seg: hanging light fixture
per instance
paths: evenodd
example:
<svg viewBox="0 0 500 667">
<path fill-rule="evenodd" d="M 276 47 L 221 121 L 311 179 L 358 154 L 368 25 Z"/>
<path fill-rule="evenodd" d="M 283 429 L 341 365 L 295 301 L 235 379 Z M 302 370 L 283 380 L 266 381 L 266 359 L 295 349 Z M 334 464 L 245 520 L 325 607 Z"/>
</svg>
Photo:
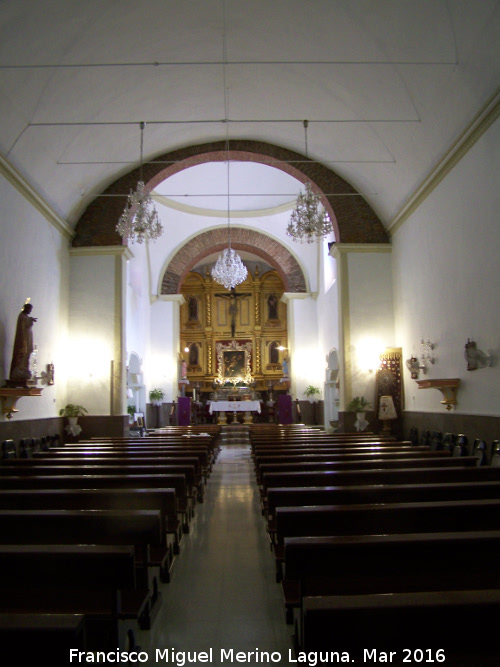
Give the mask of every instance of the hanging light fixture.
<svg viewBox="0 0 500 667">
<path fill-rule="evenodd" d="M 242 283 L 248 275 L 248 271 L 241 258 L 231 246 L 230 215 L 230 194 L 229 171 L 229 148 L 226 142 L 227 158 L 227 207 L 228 229 L 228 247 L 220 254 L 216 263 L 211 270 L 211 274 L 214 280 L 229 290 Z"/>
<path fill-rule="evenodd" d="M 294 241 L 305 243 L 309 243 L 317 242 L 322 238 L 327 236 L 333 231 L 331 222 L 328 214 L 321 204 L 321 199 L 319 195 L 314 193 L 310 182 L 306 180 L 305 187 L 305 194 L 301 191 L 298 196 L 296 206 L 292 213 L 287 229 L 287 235 L 291 236 Z M 306 158 L 308 155 L 307 136 L 308 120 L 303 121 L 305 136 L 305 150 Z"/>
<path fill-rule="evenodd" d="M 137 184 L 136 191 L 130 191 L 126 205 L 115 229 L 125 240 L 142 244 L 145 241 L 150 241 L 155 240 L 160 237 L 163 232 L 163 228 L 159 220 L 158 214 L 155 208 L 151 194 L 146 190 L 143 178 L 143 136 L 145 123 L 141 121 L 140 126 L 141 133 L 140 138 L 140 161 L 139 180 Z"/>
</svg>

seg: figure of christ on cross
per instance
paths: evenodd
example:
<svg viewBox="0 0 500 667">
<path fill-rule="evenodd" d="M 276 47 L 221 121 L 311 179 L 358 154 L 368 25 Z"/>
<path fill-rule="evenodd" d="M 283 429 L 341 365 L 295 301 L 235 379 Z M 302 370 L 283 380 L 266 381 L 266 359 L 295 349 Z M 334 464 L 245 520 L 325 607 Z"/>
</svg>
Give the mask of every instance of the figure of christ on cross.
<svg viewBox="0 0 500 667">
<path fill-rule="evenodd" d="M 237 299 L 239 298 L 252 296 L 252 293 L 237 293 L 235 288 L 232 287 L 229 293 L 215 293 L 214 296 L 222 298 L 227 298 L 230 300 L 229 307 L 229 313 L 231 317 L 231 337 L 234 338 L 235 336 L 236 321 L 237 309 Z"/>
</svg>

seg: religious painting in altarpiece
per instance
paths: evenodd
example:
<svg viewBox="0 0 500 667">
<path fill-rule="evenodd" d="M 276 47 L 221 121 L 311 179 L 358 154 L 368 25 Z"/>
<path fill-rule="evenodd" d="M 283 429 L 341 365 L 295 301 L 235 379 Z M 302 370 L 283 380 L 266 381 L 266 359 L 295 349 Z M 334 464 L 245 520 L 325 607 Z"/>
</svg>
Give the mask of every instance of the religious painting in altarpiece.
<svg viewBox="0 0 500 667">
<path fill-rule="evenodd" d="M 184 279 L 180 292 L 185 297 L 180 309 L 180 352 L 187 363 L 187 377 L 193 383 L 199 383 L 201 390 L 211 390 L 213 382 L 220 376 L 219 344 L 227 345 L 234 341 L 238 344 L 251 343 L 250 370 L 253 381 L 263 388 L 271 381 L 280 379 L 282 375 L 282 361 L 288 354 L 287 307 L 282 298 L 285 288 L 280 275 L 272 269 L 261 272 L 257 264 L 251 268 L 245 281 L 232 290 L 227 290 L 212 279 L 209 266 L 189 272 Z M 235 360 L 247 366 L 247 357 L 245 353 L 245 359 L 229 360 L 229 364 Z"/>
</svg>

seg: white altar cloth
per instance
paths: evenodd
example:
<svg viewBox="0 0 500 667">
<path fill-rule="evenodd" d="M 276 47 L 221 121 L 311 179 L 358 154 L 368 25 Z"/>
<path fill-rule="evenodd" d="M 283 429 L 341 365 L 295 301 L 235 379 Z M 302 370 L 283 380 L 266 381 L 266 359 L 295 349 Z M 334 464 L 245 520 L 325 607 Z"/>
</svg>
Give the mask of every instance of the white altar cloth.
<svg viewBox="0 0 500 667">
<path fill-rule="evenodd" d="M 211 401 L 209 409 L 210 415 L 214 412 L 245 412 L 256 411 L 260 413 L 261 411 L 260 401 Z"/>
</svg>

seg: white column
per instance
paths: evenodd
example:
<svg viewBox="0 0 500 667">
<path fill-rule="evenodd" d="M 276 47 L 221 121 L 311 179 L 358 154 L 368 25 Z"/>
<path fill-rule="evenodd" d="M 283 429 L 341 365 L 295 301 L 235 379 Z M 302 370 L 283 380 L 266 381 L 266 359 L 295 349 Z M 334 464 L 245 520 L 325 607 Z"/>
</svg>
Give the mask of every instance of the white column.
<svg viewBox="0 0 500 667">
<path fill-rule="evenodd" d="M 322 388 L 324 381 L 324 362 L 322 353 L 319 346 L 318 337 L 317 314 L 317 303 L 310 293 L 284 293 L 282 299 L 287 305 L 288 329 L 288 336 L 290 353 L 289 358 L 290 365 L 289 370 L 291 382 L 291 394 L 302 400 L 304 399 L 304 390 L 309 384 Z"/>
<path fill-rule="evenodd" d="M 121 415 L 126 413 L 126 368 L 125 317 L 126 262 L 133 256 L 126 246 L 73 248 L 70 252 L 69 339 L 66 357 L 67 381 L 67 394 L 65 402 L 81 404 L 93 415 Z"/>
<path fill-rule="evenodd" d="M 355 395 L 365 396 L 373 404 L 375 382 L 375 371 L 378 365 L 378 355 L 387 347 L 395 347 L 394 334 L 394 314 L 392 284 L 391 244 L 334 244 L 331 253 L 337 262 L 337 274 L 339 317 L 339 351 L 340 411 L 344 410 L 347 402 Z"/>
<path fill-rule="evenodd" d="M 145 370 L 145 379 L 147 387 L 147 393 L 154 387 L 162 388 L 165 393 L 165 400 L 169 402 L 175 399 L 178 394 L 180 339 L 180 307 L 185 301 L 184 297 L 178 293 L 174 295 L 162 295 L 152 301 L 151 308 L 151 323 L 150 348 Z"/>
</svg>

